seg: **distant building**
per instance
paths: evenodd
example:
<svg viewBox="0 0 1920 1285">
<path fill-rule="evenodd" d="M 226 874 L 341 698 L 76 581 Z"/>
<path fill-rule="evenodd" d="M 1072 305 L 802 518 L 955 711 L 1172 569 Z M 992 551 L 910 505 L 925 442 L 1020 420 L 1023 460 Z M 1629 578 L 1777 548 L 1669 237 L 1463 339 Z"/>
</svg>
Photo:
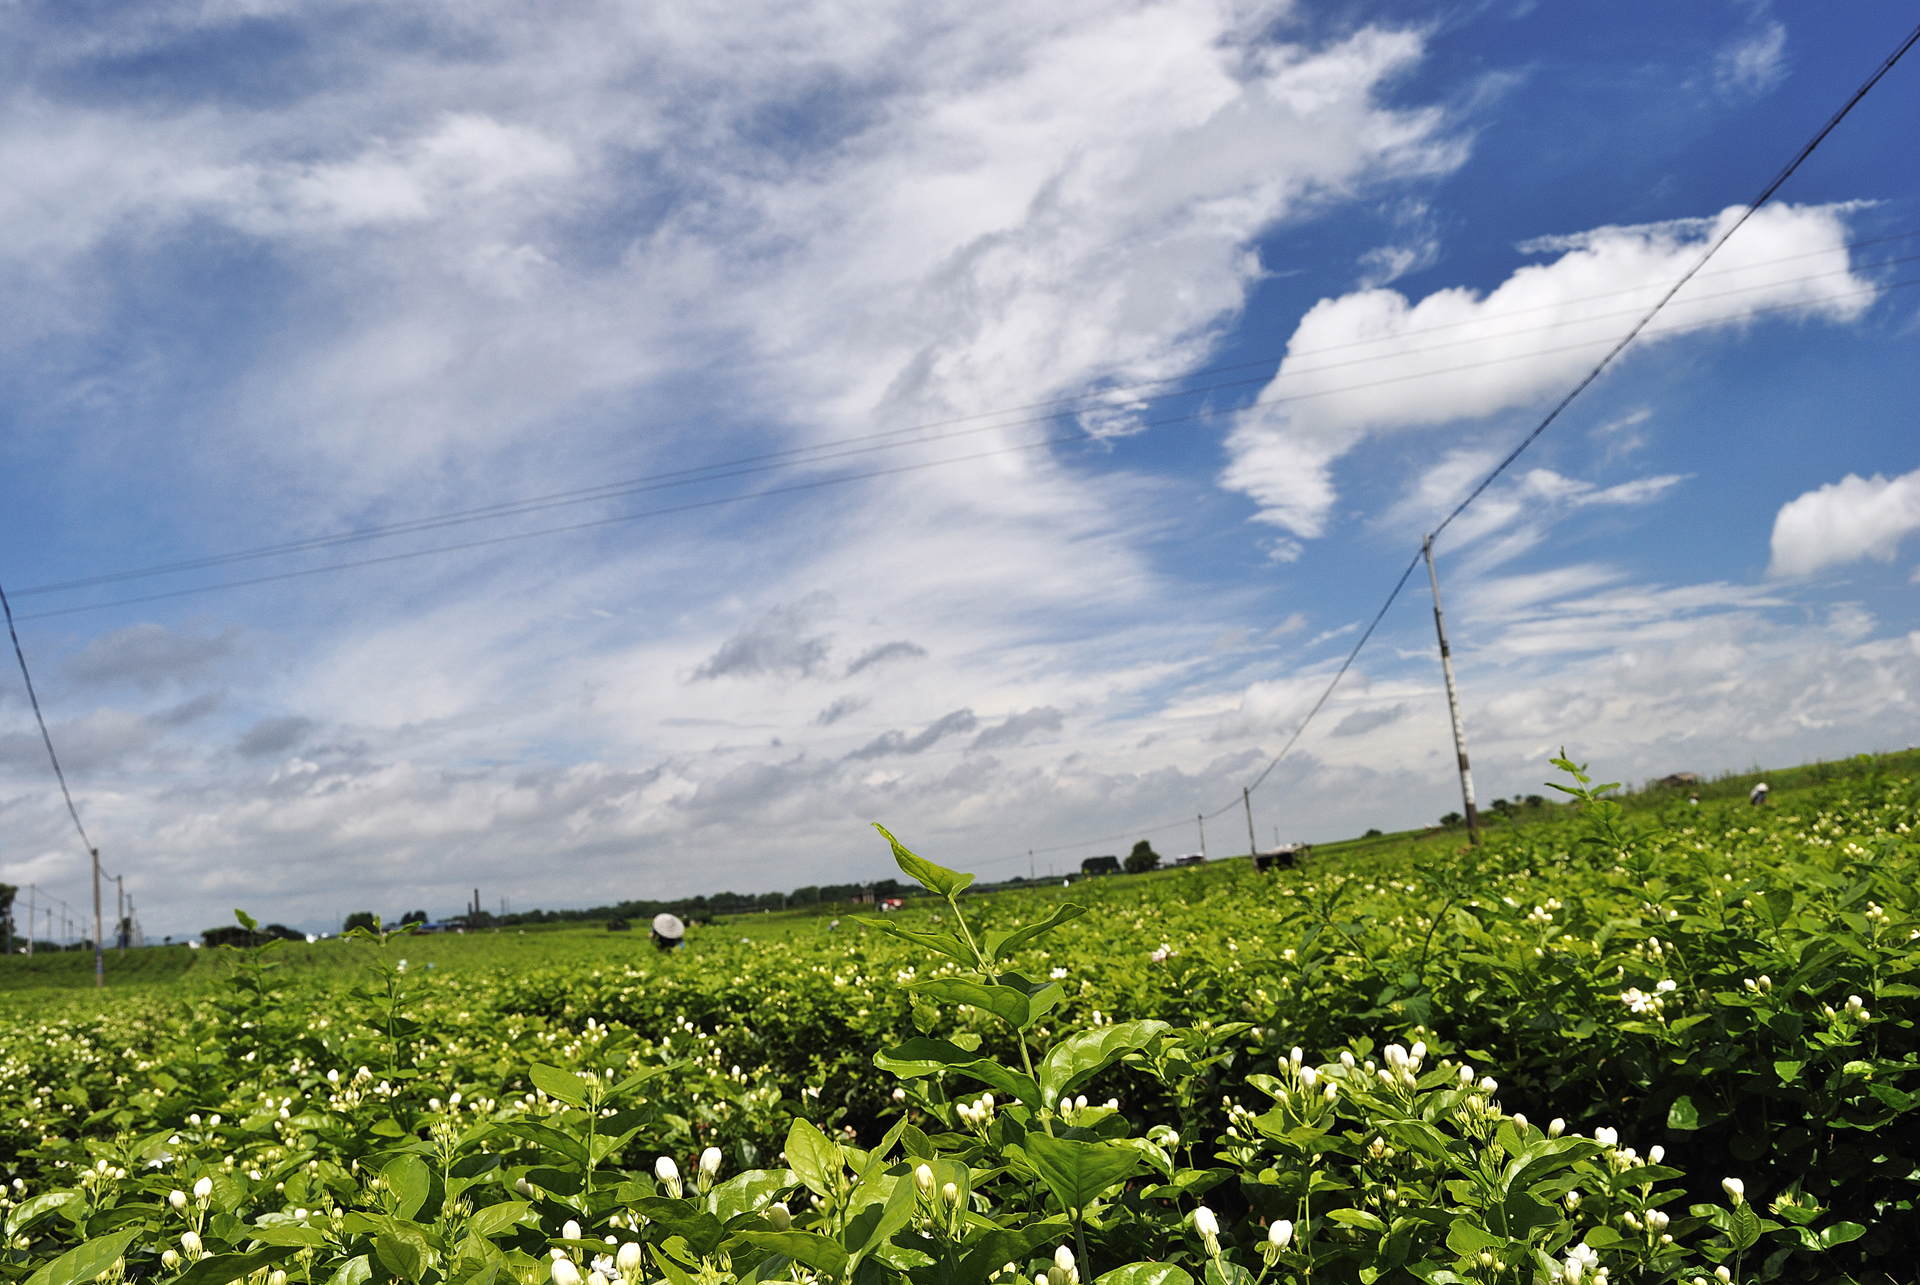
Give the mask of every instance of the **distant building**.
<svg viewBox="0 0 1920 1285">
<path fill-rule="evenodd" d="M 1656 786 L 1675 790 L 1697 786 L 1700 782 L 1700 778 L 1697 774 L 1689 772 L 1679 772 L 1661 778 L 1654 782 Z"/>
<path fill-rule="evenodd" d="M 1081 865 L 1082 874 L 1087 876 L 1116 875 L 1122 873 L 1120 861 L 1116 855 L 1104 855 L 1085 859 Z"/>
<path fill-rule="evenodd" d="M 1267 853 L 1253 853 L 1253 860 L 1257 870 L 1263 872 L 1292 867 L 1310 855 L 1311 847 L 1305 843 L 1297 843 L 1283 846 Z"/>
<path fill-rule="evenodd" d="M 1205 854 L 1193 853 L 1180 856 L 1175 861 L 1175 866 L 1197 866 L 1205 864 L 1206 860 Z"/>
</svg>

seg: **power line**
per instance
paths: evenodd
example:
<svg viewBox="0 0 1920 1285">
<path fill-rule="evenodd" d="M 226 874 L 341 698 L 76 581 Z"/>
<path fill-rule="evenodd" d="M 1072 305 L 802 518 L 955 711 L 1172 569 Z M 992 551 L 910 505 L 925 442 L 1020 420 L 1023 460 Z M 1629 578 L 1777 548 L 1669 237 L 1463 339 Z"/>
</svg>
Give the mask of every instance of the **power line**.
<svg viewBox="0 0 1920 1285">
<path fill-rule="evenodd" d="M 1553 408 L 1529 434 L 1446 516 L 1430 535 L 1438 536 L 1559 417 L 1562 412 L 1626 349 L 1664 307 L 1776 192 L 1905 53 L 1920 39 L 1920 25 L 1913 31 L 1814 135 L 1730 225 L 1708 247 L 1696 262 Z"/>
<path fill-rule="evenodd" d="M 53 771 L 59 784 L 68 811 L 85 849 L 97 860 L 97 854 L 86 833 L 78 814 L 41 709 L 15 625 L 13 614 L 4 590 L 0 587 L 0 611 L 4 611 L 9 634 L 30 702 Z"/>
<path fill-rule="evenodd" d="M 1745 222 L 1762 207 L 1864 97 L 1920 39 L 1918 25 L 1824 125 L 1700 257 L 1568 393 L 1548 413 L 1536 427 L 1471 491 L 1426 538 L 1430 541 L 1470 506 L 1560 415 L 1614 361 Z M 1291 749 L 1322 708 L 1412 574 L 1422 555 L 1417 552 L 1331 681 L 1280 751 L 1242 795 L 1259 786 Z M 1186 823 L 1184 818 L 1141 833 L 1159 832 Z M 1230 810 L 1234 801 L 1204 816 L 1213 817 Z M 1086 843 L 1110 842 L 1101 838 Z"/>
<path fill-rule="evenodd" d="M 382 556 L 22 615 L 25 622 L 302 578 L 518 542 L 546 536 L 584 531 L 771 497 L 825 488 L 1101 438 L 1099 433 L 1081 430 L 1012 446 L 708 499 L 689 503 Z M 1137 426 L 1135 433 L 1242 413 L 1248 410 L 1305 401 L 1575 351 L 1613 341 L 1602 338 L 1307 392 L 1263 398 L 1238 406 L 1219 407 L 1146 421 Z M 20 591 L 44 593 L 265 556 L 274 551 L 229 555 L 145 571 L 123 573 Z M 1034 420 L 978 427 L 901 445 L 927 445 L 984 432 L 1032 426 L 1049 420 Z M 1918 278 L 1875 285 L 1867 290 L 1829 296 L 1827 302 L 1919 284 Z M 1802 310 L 1811 305 L 1803 301 L 1750 310 L 1745 317 Z M 1724 324 L 1716 319 L 1661 332 L 1672 337 Z M 407 534 L 432 529 L 426 522 L 448 527 L 472 519 L 427 520 Z M 783 466 L 768 465 L 696 480 L 712 481 Z M 893 447 L 869 445 L 824 458 L 840 458 Z M 631 493 L 666 487 L 636 487 Z M 336 543 L 349 543 L 352 537 L 342 537 Z M 521 512 L 540 511 L 530 506 Z"/>
<path fill-rule="evenodd" d="M 16 589 L 14 596 L 24 598 L 337 547 L 746 476 L 969 435 L 1048 423 L 1074 404 L 1109 405 L 1116 394 L 1178 382 L 1204 375 L 1270 365 L 1276 358 L 1201 369 L 1176 378 L 1098 390 L 1074 396 L 915 425 L 569 490 L 286 542 Z M 1636 310 L 1561 319 L 1542 326 L 1472 336 L 1422 348 L 1396 351 L 1170 391 L 1153 400 L 1169 400 L 1322 373 L 1329 370 L 1426 354 L 1448 348 L 1607 320 Z M 1284 354 L 1285 361 L 1400 340 L 1652 288 L 1664 283 L 1650 283 L 1563 301 Z M 1684 301 L 1691 306 L 1750 293 L 1915 261 L 1920 255 L 1909 255 L 1735 289 Z M 1722 270 L 1721 275 L 1920 235 L 1916 230 Z M 906 436 L 1049 407 L 1051 414 L 916 438 Z M 1857 291 L 1817 301 L 1800 301 L 1749 311 L 1748 316 L 1803 309 L 1861 293 Z M 1495 359 L 1503 361 L 1550 355 L 1564 348 Z M 1374 386 L 1365 384 L 1311 394 L 1330 395 Z M 1429 377 L 1467 366 L 1400 377 Z M 1252 405 L 1273 404 L 1273 398 Z"/>
</svg>

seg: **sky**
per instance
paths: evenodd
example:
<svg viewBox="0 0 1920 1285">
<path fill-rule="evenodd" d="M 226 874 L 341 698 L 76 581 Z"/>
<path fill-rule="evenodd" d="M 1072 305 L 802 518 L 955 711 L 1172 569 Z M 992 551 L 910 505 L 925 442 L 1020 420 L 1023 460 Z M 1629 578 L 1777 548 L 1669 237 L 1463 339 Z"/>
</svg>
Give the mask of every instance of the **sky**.
<svg viewBox="0 0 1920 1285">
<path fill-rule="evenodd" d="M 0 575 L 80 817 L 152 939 L 195 935 L 238 908 L 314 932 L 358 911 L 554 908 L 880 878 L 896 872 L 870 821 L 937 861 L 991 878 L 1064 870 L 1147 837 L 1163 855 L 1225 854 L 1247 850 L 1246 785 L 1261 845 L 1431 824 L 1461 804 L 1424 568 L 1417 569 L 1291 752 L 1271 767 L 1431 532 L 1684 272 L 1908 33 L 1900 6 L 1112 0 L 527 6 L 155 1 L 10 7 L 0 14 Z M 1920 173 L 1912 163 L 1918 55 L 1896 67 L 1611 366 L 1434 543 L 1480 800 L 1541 792 L 1561 747 L 1609 781 L 1781 765 L 1920 741 Z M 89 872 L 15 671 L 0 684 L 0 879 L 84 913 Z"/>
</svg>

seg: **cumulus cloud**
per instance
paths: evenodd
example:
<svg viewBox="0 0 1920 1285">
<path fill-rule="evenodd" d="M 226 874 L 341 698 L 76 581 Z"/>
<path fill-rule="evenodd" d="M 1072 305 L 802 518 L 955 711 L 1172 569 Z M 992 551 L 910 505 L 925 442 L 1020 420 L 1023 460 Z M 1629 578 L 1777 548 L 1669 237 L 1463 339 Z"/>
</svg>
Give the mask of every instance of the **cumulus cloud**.
<svg viewBox="0 0 1920 1285">
<path fill-rule="evenodd" d="M 831 613 L 835 604 L 830 594 L 814 593 L 793 604 L 772 608 L 753 624 L 729 639 L 692 674 L 695 679 L 716 679 L 722 677 L 808 677 L 820 673 L 832 644 L 829 636 L 808 633 L 820 619 Z"/>
<path fill-rule="evenodd" d="M 1344 717 L 1333 728 L 1332 735 L 1339 737 L 1360 736 L 1403 719 L 1409 712 L 1408 706 L 1403 702 L 1390 707 L 1366 710 L 1357 710 Z"/>
<path fill-rule="evenodd" d="M 1221 483 L 1258 503 L 1258 518 L 1305 539 L 1322 535 L 1336 499 L 1334 463 L 1369 434 L 1440 426 L 1529 405 L 1572 385 L 1741 212 L 1736 206 L 1713 218 L 1599 229 L 1530 242 L 1523 251 L 1557 255 L 1553 262 L 1522 267 L 1487 295 L 1460 288 L 1438 291 L 1415 303 L 1393 290 L 1371 289 L 1321 301 L 1305 315 L 1289 341 L 1288 355 L 1255 406 L 1239 415 L 1228 442 L 1230 461 Z M 1876 296 L 1873 282 L 1850 271 L 1844 206 L 1780 206 L 1762 208 L 1643 333 L 1637 344 L 1670 343 L 1679 335 L 1749 324 L 1764 315 L 1782 313 L 1840 323 L 1859 317 Z"/>
<path fill-rule="evenodd" d="M 79 684 L 91 686 L 126 684 L 149 690 L 162 684 L 203 677 L 236 654 L 241 631 L 236 625 L 213 635 L 176 632 L 158 624 L 139 623 L 96 638 L 61 664 L 66 675 Z"/>
<path fill-rule="evenodd" d="M 1779 21 L 1769 21 L 1731 40 L 1717 53 L 1714 63 L 1714 83 L 1719 92 L 1726 97 L 1751 97 L 1764 93 L 1777 85 L 1786 75 L 1786 28 Z"/>
<path fill-rule="evenodd" d="M 897 730 L 887 732 L 850 753 L 847 757 L 854 760 L 876 759 L 890 756 L 919 754 L 946 736 L 971 731 L 977 726 L 977 719 L 970 709 L 962 709 L 945 715 L 911 737 Z"/>
<path fill-rule="evenodd" d="M 259 721 L 250 728 L 237 744 L 238 753 L 246 757 L 258 757 L 276 754 L 294 749 L 307 739 L 316 726 L 312 720 L 298 716 L 280 716 Z"/>
<path fill-rule="evenodd" d="M 1050 706 L 1043 706 L 1010 715 L 1001 723 L 985 729 L 975 738 L 970 747 L 976 751 L 1017 745 L 1036 732 L 1059 733 L 1065 724 L 1063 712 Z"/>
<path fill-rule="evenodd" d="M 828 706 L 817 714 L 813 721 L 816 726 L 827 727 L 865 708 L 869 702 L 864 698 L 849 695 L 837 698 Z"/>
<path fill-rule="evenodd" d="M 864 652 L 848 665 L 846 673 L 849 678 L 872 666 L 898 660 L 924 658 L 928 653 L 924 648 L 909 641 L 893 641 L 873 647 Z"/>
<path fill-rule="evenodd" d="M 1770 574 L 1777 576 L 1802 576 L 1862 559 L 1892 562 L 1904 537 L 1920 528 L 1920 470 L 1890 479 L 1878 474 L 1864 479 L 1853 474 L 1803 494 L 1783 505 L 1776 515 L 1772 532 Z"/>
</svg>

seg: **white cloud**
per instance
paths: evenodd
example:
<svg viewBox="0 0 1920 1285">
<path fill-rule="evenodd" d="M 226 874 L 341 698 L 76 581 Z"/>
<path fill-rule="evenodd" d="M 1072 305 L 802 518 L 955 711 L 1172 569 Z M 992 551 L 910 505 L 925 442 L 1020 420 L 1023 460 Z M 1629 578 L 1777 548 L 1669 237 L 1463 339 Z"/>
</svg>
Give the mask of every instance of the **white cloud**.
<svg viewBox="0 0 1920 1285">
<path fill-rule="evenodd" d="M 1904 537 L 1920 527 L 1920 470 L 1890 479 L 1878 474 L 1864 479 L 1852 474 L 1803 494 L 1783 505 L 1776 515 L 1772 532 L 1770 574 L 1777 576 L 1801 576 L 1866 558 L 1892 562 Z"/>
<path fill-rule="evenodd" d="M 1530 405 L 1571 386 L 1740 212 L 1736 206 L 1709 220 L 1599 229 L 1531 245 L 1560 256 L 1551 263 L 1522 267 L 1488 295 L 1460 288 L 1435 292 L 1415 304 L 1391 289 L 1364 290 L 1316 304 L 1294 330 L 1286 360 L 1255 406 L 1240 415 L 1228 442 L 1231 459 L 1221 483 L 1256 500 L 1259 519 L 1309 539 L 1323 534 L 1337 494 L 1334 463 L 1370 433 L 1433 427 Z M 1849 271 L 1844 206 L 1796 207 L 1781 205 L 1761 209 L 1640 336 L 1642 347 L 1686 333 L 1744 325 L 1773 310 L 1840 323 L 1858 317 L 1875 297 L 1872 282 Z M 1452 459 L 1456 471 L 1468 462 L 1462 453 Z"/>
<path fill-rule="evenodd" d="M 1786 75 L 1786 28 L 1779 21 L 1769 21 L 1731 40 L 1714 58 L 1714 80 L 1716 89 L 1727 97 L 1750 97 L 1762 94 L 1776 86 Z"/>
</svg>

